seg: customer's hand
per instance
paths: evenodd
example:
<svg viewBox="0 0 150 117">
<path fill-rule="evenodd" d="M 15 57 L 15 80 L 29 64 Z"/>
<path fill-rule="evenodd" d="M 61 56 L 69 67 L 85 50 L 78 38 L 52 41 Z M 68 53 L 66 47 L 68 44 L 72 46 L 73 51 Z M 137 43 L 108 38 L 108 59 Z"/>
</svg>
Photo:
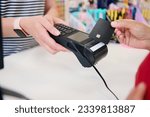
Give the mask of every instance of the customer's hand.
<svg viewBox="0 0 150 117">
<path fill-rule="evenodd" d="M 66 49 L 57 43 L 49 36 L 48 32 L 49 32 L 54 35 L 57 36 L 61 33 L 54 27 L 55 22 L 56 23 L 63 23 L 65 22 L 57 18 L 53 17 L 49 15 L 44 15 L 46 16 L 37 16 L 22 18 L 20 21 L 20 25 L 25 32 L 26 32 L 35 38 L 38 43 L 46 48 L 50 53 L 54 54 L 60 51 L 66 51 Z"/>
<path fill-rule="evenodd" d="M 126 20 L 118 20 L 111 23 L 112 27 L 116 28 L 115 32 L 117 36 L 118 37 L 120 42 L 132 47 L 144 49 L 146 49 L 150 50 L 150 27 L 147 25 L 143 25 L 145 24 L 137 22 L 133 20 L 124 19 Z"/>
<path fill-rule="evenodd" d="M 143 100 L 146 92 L 146 87 L 144 83 L 140 83 L 138 86 L 133 89 L 127 98 L 129 100 Z"/>
</svg>

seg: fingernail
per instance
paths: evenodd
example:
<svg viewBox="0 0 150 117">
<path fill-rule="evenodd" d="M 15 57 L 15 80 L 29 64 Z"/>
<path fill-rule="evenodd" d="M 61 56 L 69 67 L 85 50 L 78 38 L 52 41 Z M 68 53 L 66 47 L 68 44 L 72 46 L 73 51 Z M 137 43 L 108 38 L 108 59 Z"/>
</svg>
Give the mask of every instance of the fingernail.
<svg viewBox="0 0 150 117">
<path fill-rule="evenodd" d="M 56 31 L 54 32 L 56 36 L 60 35 L 60 32 L 58 30 L 54 30 Z"/>
<path fill-rule="evenodd" d="M 110 23 L 112 24 L 111 25 L 114 27 L 118 24 L 116 23 L 118 22 L 114 21 Z"/>
</svg>

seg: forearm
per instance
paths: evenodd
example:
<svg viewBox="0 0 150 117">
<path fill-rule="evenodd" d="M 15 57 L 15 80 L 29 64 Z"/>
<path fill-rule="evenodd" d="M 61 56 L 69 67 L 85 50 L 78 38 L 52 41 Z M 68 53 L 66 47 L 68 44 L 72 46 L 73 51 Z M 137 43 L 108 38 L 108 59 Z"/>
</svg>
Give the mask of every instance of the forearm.
<svg viewBox="0 0 150 117">
<path fill-rule="evenodd" d="M 1 18 L 2 20 L 2 29 L 3 37 L 17 37 L 17 34 L 13 31 L 13 27 L 15 18 Z"/>
</svg>

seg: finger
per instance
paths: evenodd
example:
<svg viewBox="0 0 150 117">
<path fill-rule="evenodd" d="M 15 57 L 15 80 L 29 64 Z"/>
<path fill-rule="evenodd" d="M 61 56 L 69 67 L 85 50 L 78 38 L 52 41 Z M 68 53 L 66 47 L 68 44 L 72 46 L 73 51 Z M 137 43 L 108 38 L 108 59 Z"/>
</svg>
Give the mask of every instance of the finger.
<svg viewBox="0 0 150 117">
<path fill-rule="evenodd" d="M 54 50 L 48 46 L 46 46 L 48 45 L 44 43 L 39 45 L 44 46 L 42 47 L 46 48 L 47 51 L 54 55 L 55 54 L 59 51 Z"/>
<path fill-rule="evenodd" d="M 120 36 L 119 34 L 119 39 L 123 41 L 123 43 L 125 43 L 125 39 L 123 34 L 121 34 Z"/>
<path fill-rule="evenodd" d="M 50 22 L 48 23 L 52 23 L 50 24 L 54 25 L 54 22 L 52 17 L 48 15 L 43 16 Z"/>
<path fill-rule="evenodd" d="M 120 27 L 120 30 L 124 35 L 126 31 L 127 30 L 129 29 L 121 28 Z"/>
<path fill-rule="evenodd" d="M 125 19 L 121 20 L 117 20 L 113 22 L 111 22 L 111 26 L 115 28 L 129 28 L 129 29 L 133 27 L 135 25 L 135 21 L 134 23 L 133 20 L 128 19 Z"/>
<path fill-rule="evenodd" d="M 68 51 L 66 48 L 61 45 L 56 43 L 57 49 L 65 52 Z"/>
<path fill-rule="evenodd" d="M 67 49 L 60 45 L 60 44 L 57 44 L 52 38 L 50 39 L 53 45 L 51 45 L 51 47 L 54 47 L 53 49 L 57 49 L 57 51 L 68 51 Z M 46 28 L 49 28 L 51 25 L 49 22 L 47 22 L 47 20 L 45 20 L 45 25 L 44 25 Z M 53 26 L 51 29 L 48 30 L 51 31 L 52 28 L 54 28 Z M 49 27 L 48 27 L 49 24 Z M 43 20 L 44 21 L 44 20 Z M 44 22 L 43 22 L 44 23 Z M 57 30 L 57 29 L 56 29 Z"/>
<path fill-rule="evenodd" d="M 40 40 L 35 40 L 43 47 L 47 49 L 45 50 L 47 50 L 52 54 L 56 54 L 57 52 L 57 51 L 51 48 L 46 44 L 42 41 Z"/>
<path fill-rule="evenodd" d="M 68 25 L 66 22 L 61 19 L 55 17 L 53 18 L 54 20 L 55 25 L 56 23 L 60 23 L 66 25 Z"/>
<path fill-rule="evenodd" d="M 130 33 L 127 29 L 125 32 L 125 35 L 126 43 L 129 47 L 131 45 L 132 41 L 130 37 Z"/>
<path fill-rule="evenodd" d="M 120 43 L 124 43 L 124 40 L 119 38 L 118 36 L 118 40 Z"/>
<path fill-rule="evenodd" d="M 117 27 L 114 32 L 116 33 L 118 31 Z"/>
<path fill-rule="evenodd" d="M 50 38 L 49 39 L 51 43 L 49 44 L 51 48 L 58 51 L 59 52 L 60 51 L 64 51 L 64 52 L 68 50 L 59 44 L 57 43 L 56 43 L 54 39 Z"/>
<path fill-rule="evenodd" d="M 54 50 L 57 50 L 58 51 L 56 44 L 57 46 L 57 44 L 54 39 L 51 38 L 48 33 L 46 29 L 41 25 L 40 24 L 38 31 L 35 33 L 37 33 L 36 36 L 37 39 L 43 41 L 43 43 L 47 44 L 48 46 Z"/>
<path fill-rule="evenodd" d="M 125 28 L 116 28 L 115 31 L 116 34 L 118 32 L 125 33 Z"/>
<path fill-rule="evenodd" d="M 120 35 L 119 37 L 118 35 L 118 41 L 121 43 L 125 44 L 125 40 L 124 35 Z"/>
<path fill-rule="evenodd" d="M 126 38 L 130 38 L 130 34 L 129 30 L 126 30 L 125 32 L 125 36 Z"/>
<path fill-rule="evenodd" d="M 60 35 L 60 33 L 50 22 L 49 23 L 47 19 L 43 18 L 40 23 L 41 23 L 41 25 L 45 27 L 46 31 L 47 30 L 52 34 L 56 36 Z"/>
<path fill-rule="evenodd" d="M 120 36 L 122 33 L 119 29 L 116 33 L 117 36 Z"/>
<path fill-rule="evenodd" d="M 127 98 L 129 100 L 140 100 L 144 99 L 144 98 L 146 91 L 146 87 L 145 83 L 141 83 L 134 89 L 133 89 Z"/>
<path fill-rule="evenodd" d="M 119 31 L 121 31 L 121 29 L 120 28 L 116 28 L 115 31 L 115 33 Z"/>
</svg>

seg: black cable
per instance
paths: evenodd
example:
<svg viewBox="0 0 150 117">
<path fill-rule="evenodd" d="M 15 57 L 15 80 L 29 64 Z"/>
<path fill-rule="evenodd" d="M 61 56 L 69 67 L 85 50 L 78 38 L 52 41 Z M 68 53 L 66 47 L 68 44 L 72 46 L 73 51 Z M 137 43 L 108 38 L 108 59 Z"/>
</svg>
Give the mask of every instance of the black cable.
<svg viewBox="0 0 150 117">
<path fill-rule="evenodd" d="M 95 70 L 103 81 L 106 87 L 117 100 L 119 100 L 119 99 L 115 94 L 108 86 L 106 82 L 103 77 L 98 70 L 91 62 L 88 57 L 81 53 L 72 42 L 72 45 L 79 54 L 83 56 L 83 58 L 87 59 L 86 60 Z"/>
<path fill-rule="evenodd" d="M 105 80 L 101 74 L 98 70 L 90 61 L 86 56 L 83 56 L 87 61 L 95 70 L 98 74 L 104 83 L 106 87 L 114 97 L 118 100 L 120 99 L 116 96 L 116 95 L 108 86 Z"/>
<path fill-rule="evenodd" d="M 15 97 L 26 100 L 30 100 L 30 99 L 23 95 L 17 92 L 4 88 L 1 87 L 2 95 L 6 95 L 10 96 Z"/>
<path fill-rule="evenodd" d="M 3 100 L 2 90 L 0 86 L 0 100 Z"/>
<path fill-rule="evenodd" d="M 103 81 L 106 87 L 114 96 L 118 101 L 119 99 L 116 95 L 108 86 L 106 82 L 101 74 L 98 70 L 93 64 L 92 66 L 98 74 Z"/>
</svg>

